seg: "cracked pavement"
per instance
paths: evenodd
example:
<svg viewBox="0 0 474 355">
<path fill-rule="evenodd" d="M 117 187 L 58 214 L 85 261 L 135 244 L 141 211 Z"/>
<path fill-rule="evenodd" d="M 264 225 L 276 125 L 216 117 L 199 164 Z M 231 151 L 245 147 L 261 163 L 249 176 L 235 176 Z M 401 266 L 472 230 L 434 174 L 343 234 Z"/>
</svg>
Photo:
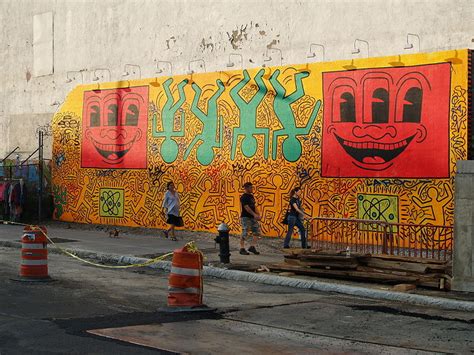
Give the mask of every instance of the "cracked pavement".
<svg viewBox="0 0 474 355">
<path fill-rule="evenodd" d="M 198 314 L 173 314 L 161 312 L 167 301 L 167 273 L 150 269 L 109 270 L 85 265 L 65 256 L 52 254 L 49 258 L 50 273 L 55 282 L 38 284 L 16 282 L 10 279 L 18 275 L 20 250 L 0 247 L 0 354 L 59 354 L 184 353 L 210 354 L 218 352 L 224 354 L 243 353 L 331 353 L 398 354 L 435 352 L 446 353 L 469 353 L 474 351 L 474 315 L 464 312 L 448 311 L 425 307 L 289 288 L 208 278 L 204 280 L 204 302 L 217 311 Z M 97 330 L 93 335 L 87 330 Z"/>
</svg>

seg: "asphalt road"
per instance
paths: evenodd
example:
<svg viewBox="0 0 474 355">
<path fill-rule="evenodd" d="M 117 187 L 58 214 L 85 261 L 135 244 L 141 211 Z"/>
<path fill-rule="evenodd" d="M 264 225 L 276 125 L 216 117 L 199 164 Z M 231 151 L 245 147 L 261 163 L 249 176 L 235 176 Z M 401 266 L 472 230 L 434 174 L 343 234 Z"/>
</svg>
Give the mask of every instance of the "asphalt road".
<svg viewBox="0 0 474 355">
<path fill-rule="evenodd" d="M 474 314 L 413 306 L 303 290 L 213 279 L 205 279 L 205 304 L 216 309 L 216 312 L 170 314 L 159 310 L 166 305 L 167 289 L 167 274 L 149 269 L 110 270 L 85 265 L 64 256 L 50 255 L 50 275 L 56 280 L 51 283 L 39 284 L 23 283 L 11 280 L 19 274 L 19 249 L 0 248 L 0 354 L 117 354 L 178 353 L 182 352 L 219 354 L 262 353 L 296 354 L 329 353 L 405 354 L 434 352 L 447 353 L 472 353 L 474 349 Z M 88 331 L 98 329 L 103 336 L 109 334 L 112 338 L 92 334 Z M 133 345 L 130 339 L 147 346 Z"/>
</svg>

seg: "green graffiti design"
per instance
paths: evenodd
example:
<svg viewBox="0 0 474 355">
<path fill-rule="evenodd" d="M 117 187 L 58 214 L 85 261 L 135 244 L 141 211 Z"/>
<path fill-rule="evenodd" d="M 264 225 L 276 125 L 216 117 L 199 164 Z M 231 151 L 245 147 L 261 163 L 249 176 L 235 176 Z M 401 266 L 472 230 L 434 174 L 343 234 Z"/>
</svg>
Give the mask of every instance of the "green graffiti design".
<svg viewBox="0 0 474 355">
<path fill-rule="evenodd" d="M 193 101 L 190 109 L 203 124 L 202 133 L 196 136 L 188 147 L 184 155 L 184 160 L 186 160 L 194 146 L 200 141 L 202 142 L 197 149 L 196 154 L 197 159 L 201 165 L 207 166 L 214 160 L 214 148 L 222 148 L 223 126 L 223 116 L 218 117 L 217 100 L 223 92 L 225 88 L 223 83 L 220 79 L 216 81 L 218 89 L 211 97 L 208 101 L 207 114 L 204 113 L 198 106 L 199 100 L 201 96 L 202 92 L 201 88 L 193 82 L 192 87 L 195 93 Z M 218 139 L 216 139 L 217 125 L 218 123 L 220 131 Z"/>
<path fill-rule="evenodd" d="M 163 87 L 166 94 L 167 100 L 163 107 L 161 115 L 163 131 L 157 131 L 157 118 L 155 113 L 153 116 L 152 136 L 156 138 L 165 137 L 165 138 L 161 146 L 161 150 L 160 152 L 163 159 L 166 163 L 171 163 L 175 161 L 178 155 L 178 143 L 171 137 L 182 137 L 185 135 L 184 128 L 185 116 L 184 111 L 180 108 L 183 104 L 185 100 L 184 86 L 189 82 L 186 78 L 177 85 L 179 95 L 179 99 L 175 102 L 170 87 L 174 79 L 170 78 L 163 83 Z M 179 131 L 174 131 L 174 119 L 175 115 L 178 110 L 181 110 L 181 123 Z"/>
<path fill-rule="evenodd" d="M 240 126 L 234 129 L 232 141 L 231 160 L 234 160 L 236 152 L 238 140 L 240 136 L 245 136 L 241 143 L 241 150 L 244 156 L 248 158 L 253 157 L 257 151 L 257 140 L 255 135 L 264 135 L 264 156 L 266 160 L 268 158 L 269 146 L 268 138 L 269 136 L 269 128 L 260 128 L 256 126 L 257 114 L 257 109 L 267 93 L 267 89 L 262 79 L 265 71 L 262 69 L 255 75 L 255 80 L 258 90 L 251 100 L 245 101 L 239 93 L 247 84 L 251 80 L 247 70 L 244 70 L 244 78 L 234 87 L 230 90 L 230 95 L 237 106 L 240 114 Z"/>
<path fill-rule="evenodd" d="M 314 123 L 319 111 L 321 104 L 320 100 L 317 101 L 308 121 L 306 127 L 297 127 L 294 113 L 291 106 L 295 102 L 305 95 L 302 80 L 310 75 L 308 72 L 299 72 L 295 74 L 296 89 L 292 94 L 286 95 L 286 90 L 277 79 L 281 71 L 277 69 L 269 79 L 276 93 L 274 101 L 274 110 L 276 115 L 283 126 L 284 127 L 273 132 L 272 147 L 272 158 L 276 161 L 278 137 L 286 137 L 282 144 L 282 152 L 285 159 L 291 162 L 297 161 L 301 157 L 302 151 L 302 146 L 297 136 L 308 135 Z"/>
<path fill-rule="evenodd" d="M 64 206 L 66 205 L 67 201 L 67 189 L 60 186 L 53 186 L 54 207 L 55 207 L 54 213 L 56 219 L 59 219 L 64 212 Z"/>
</svg>

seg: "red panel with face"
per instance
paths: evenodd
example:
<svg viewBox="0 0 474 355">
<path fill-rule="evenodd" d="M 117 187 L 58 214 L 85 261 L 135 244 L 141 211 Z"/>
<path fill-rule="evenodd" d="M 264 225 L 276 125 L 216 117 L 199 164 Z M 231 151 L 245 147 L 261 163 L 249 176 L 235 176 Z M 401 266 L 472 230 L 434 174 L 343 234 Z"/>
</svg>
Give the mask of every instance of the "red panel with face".
<svg viewBox="0 0 474 355">
<path fill-rule="evenodd" d="M 443 63 L 410 67 L 370 69 L 323 73 L 324 99 L 324 113 L 322 155 L 322 177 L 384 177 L 417 178 L 425 177 L 436 178 L 449 177 L 449 127 L 450 63 Z"/>
<path fill-rule="evenodd" d="M 82 155 L 82 167 L 89 168 L 124 168 L 131 169 L 136 168 L 141 169 L 146 168 L 147 153 L 146 140 L 148 109 L 148 86 L 118 89 L 90 91 L 84 92 Z"/>
</svg>

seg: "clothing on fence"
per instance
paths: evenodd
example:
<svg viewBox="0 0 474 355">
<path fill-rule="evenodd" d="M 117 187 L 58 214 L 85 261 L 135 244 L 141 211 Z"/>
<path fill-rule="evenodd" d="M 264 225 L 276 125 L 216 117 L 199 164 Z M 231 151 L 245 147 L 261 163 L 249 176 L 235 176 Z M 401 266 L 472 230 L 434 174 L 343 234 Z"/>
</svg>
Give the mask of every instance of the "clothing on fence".
<svg viewBox="0 0 474 355">
<path fill-rule="evenodd" d="M 12 221 L 19 221 L 23 213 L 25 206 L 27 198 L 27 189 L 26 185 L 21 179 L 20 182 L 8 182 L 8 181 L 0 183 L 0 200 L 2 207 L 2 218 L 11 220 Z"/>
</svg>

